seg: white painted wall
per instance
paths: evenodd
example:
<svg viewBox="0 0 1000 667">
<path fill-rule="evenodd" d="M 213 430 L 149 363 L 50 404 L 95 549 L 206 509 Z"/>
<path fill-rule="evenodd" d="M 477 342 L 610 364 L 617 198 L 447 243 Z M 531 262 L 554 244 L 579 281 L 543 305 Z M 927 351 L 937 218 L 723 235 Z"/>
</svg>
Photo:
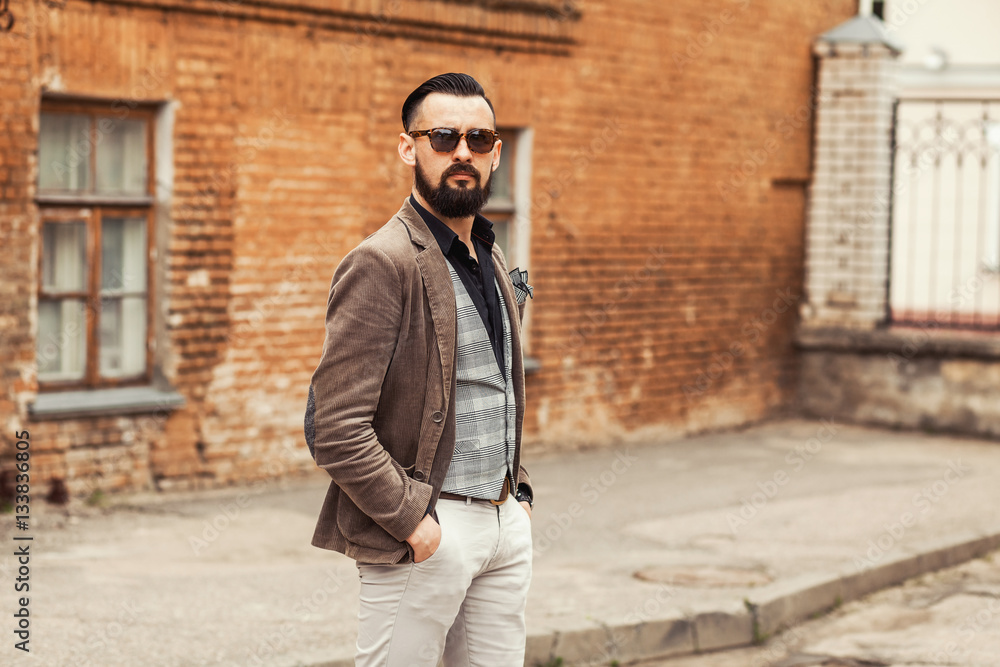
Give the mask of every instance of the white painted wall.
<svg viewBox="0 0 1000 667">
<path fill-rule="evenodd" d="M 886 0 L 884 21 L 890 35 L 904 46 L 900 64 L 922 66 L 937 48 L 945 52 L 949 65 L 962 66 L 1000 66 L 1000 0 Z"/>
</svg>

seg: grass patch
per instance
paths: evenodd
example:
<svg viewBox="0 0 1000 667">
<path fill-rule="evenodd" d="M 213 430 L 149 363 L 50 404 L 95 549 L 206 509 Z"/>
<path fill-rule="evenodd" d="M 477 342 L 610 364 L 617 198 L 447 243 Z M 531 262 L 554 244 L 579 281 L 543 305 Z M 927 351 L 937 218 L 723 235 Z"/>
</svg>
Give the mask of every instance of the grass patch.
<svg viewBox="0 0 1000 667">
<path fill-rule="evenodd" d="M 761 645 L 767 642 L 771 635 L 763 632 L 762 633 L 756 612 L 756 606 L 745 597 L 743 601 L 746 608 L 750 614 L 752 619 L 752 623 L 753 645 Z"/>
<path fill-rule="evenodd" d="M 108 503 L 108 498 L 102 489 L 95 489 L 88 497 L 85 502 L 88 506 L 95 507 L 105 507 Z"/>
</svg>

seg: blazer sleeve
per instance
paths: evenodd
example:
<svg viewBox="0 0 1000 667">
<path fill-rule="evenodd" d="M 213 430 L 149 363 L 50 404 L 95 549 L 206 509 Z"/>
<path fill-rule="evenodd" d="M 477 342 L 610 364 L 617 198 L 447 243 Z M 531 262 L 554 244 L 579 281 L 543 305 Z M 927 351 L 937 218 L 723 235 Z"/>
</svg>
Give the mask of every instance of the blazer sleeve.
<svg viewBox="0 0 1000 667">
<path fill-rule="evenodd" d="M 382 385 L 400 335 L 403 309 L 402 283 L 396 267 L 384 252 L 370 244 L 363 244 L 346 256 L 336 270 L 331 286 L 326 316 L 326 336 L 321 359 L 312 379 L 314 452 L 317 465 L 327 471 L 332 479 L 360 510 L 401 542 L 412 534 L 430 503 L 432 488 L 429 484 L 412 479 L 381 445 L 373 427 L 373 420 L 381 394 Z"/>
</svg>

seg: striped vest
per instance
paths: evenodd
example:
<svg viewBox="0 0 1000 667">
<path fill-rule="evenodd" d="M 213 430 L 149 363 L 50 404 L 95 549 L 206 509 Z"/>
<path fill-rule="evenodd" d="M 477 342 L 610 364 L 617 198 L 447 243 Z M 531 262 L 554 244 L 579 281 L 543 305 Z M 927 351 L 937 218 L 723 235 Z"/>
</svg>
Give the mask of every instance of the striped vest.
<svg viewBox="0 0 1000 667">
<path fill-rule="evenodd" d="M 511 328 L 505 301 L 499 285 L 495 283 L 502 313 L 504 357 L 504 369 L 501 373 L 485 326 L 475 305 L 449 260 L 448 266 L 454 288 L 457 312 L 456 407 L 456 443 L 451 463 L 442 487 L 443 491 L 481 498 L 497 499 L 500 495 L 505 477 L 509 475 L 516 442 L 516 409 L 512 377 L 512 349 Z"/>
</svg>

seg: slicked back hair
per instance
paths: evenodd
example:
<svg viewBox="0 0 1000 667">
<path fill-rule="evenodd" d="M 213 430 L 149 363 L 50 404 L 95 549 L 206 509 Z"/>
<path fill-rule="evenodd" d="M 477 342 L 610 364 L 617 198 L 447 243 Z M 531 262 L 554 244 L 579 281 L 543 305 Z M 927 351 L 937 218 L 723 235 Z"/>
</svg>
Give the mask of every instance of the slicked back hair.
<svg viewBox="0 0 1000 667">
<path fill-rule="evenodd" d="M 404 131 L 409 131 L 411 123 L 415 120 L 419 106 L 430 93 L 442 93 L 462 97 L 482 97 L 487 103 L 493 115 L 495 125 L 496 117 L 494 108 L 481 85 L 470 75 L 462 73 L 444 73 L 429 79 L 416 88 L 404 101 L 401 114 Z"/>
</svg>

